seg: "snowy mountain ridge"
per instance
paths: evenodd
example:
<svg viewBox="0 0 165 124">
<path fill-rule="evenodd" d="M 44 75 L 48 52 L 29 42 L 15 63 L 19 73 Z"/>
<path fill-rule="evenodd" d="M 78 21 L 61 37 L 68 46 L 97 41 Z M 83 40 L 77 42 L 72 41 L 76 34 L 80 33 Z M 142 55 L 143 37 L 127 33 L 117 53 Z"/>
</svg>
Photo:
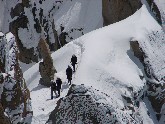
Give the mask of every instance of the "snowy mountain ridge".
<svg viewBox="0 0 165 124">
<path fill-rule="evenodd" d="M 163 23 L 163 12 L 164 10 L 162 1 L 157 1 L 158 8 L 153 0 L 144 1 L 144 6 L 139 10 L 140 0 L 124 1 L 107 0 L 104 6 L 101 0 L 52 0 L 48 1 L 42 0 L 37 1 L 33 0 L 11 1 L 5 0 L 0 2 L 0 29 L 4 32 L 13 32 L 7 34 L 6 39 L 2 39 L 0 32 L 0 70 L 3 74 L 0 85 L 1 100 L 0 107 L 0 115 L 4 116 L 3 109 L 11 122 L 16 123 L 20 122 L 25 123 L 40 124 L 48 122 L 57 123 L 126 123 L 164 124 L 164 75 L 165 71 L 164 69 L 165 55 L 164 50 L 165 36 L 159 24 Z M 61 77 L 63 83 L 61 97 L 50 100 L 50 89 L 46 86 L 50 86 L 50 79 L 55 79 Z M 74 53 L 78 58 L 78 63 L 76 72 L 73 76 L 72 86 L 67 85 L 65 71 Z M 114 18 L 113 24 L 102 28 L 105 18 L 102 18 L 102 11 L 108 6 L 114 13 L 108 14 L 108 10 L 105 14 L 109 19 Z M 44 79 L 45 87 L 39 84 L 41 79 Z M 90 103 L 87 106 L 83 106 L 86 102 Z M 50 51 L 54 51 L 58 50 L 50 55 Z M 139 9 L 133 16 L 132 14 L 138 9 Z M 88 107 L 92 109 L 90 114 Z M 154 18 L 160 23 L 158 24 L 154 19 Z M 82 116 L 82 112 L 87 114 Z M 97 111 L 101 115 L 96 115 Z M 66 116 L 69 112 L 69 118 Z M 129 18 L 121 20 L 129 16 Z M 40 61 L 38 63 L 30 63 Z M 58 114 L 61 112 L 66 111 L 66 112 Z M 19 63 L 23 69 L 20 68 Z M 116 19 L 114 16 L 116 13 Z M 44 59 L 39 61 L 42 58 Z"/>
<path fill-rule="evenodd" d="M 27 81 L 29 89 L 31 90 L 32 100 L 32 104 L 34 108 L 35 117 L 32 123 L 45 123 L 48 118 L 47 117 L 50 113 L 49 122 L 58 123 L 85 123 L 81 116 L 78 115 L 74 112 L 77 111 L 76 107 L 80 105 L 82 100 L 88 96 L 90 100 L 94 96 L 90 93 L 84 94 L 83 90 L 84 88 L 90 91 L 91 86 L 97 91 L 96 96 L 100 94 L 102 99 L 105 97 L 111 101 L 111 102 L 107 104 L 113 107 L 118 106 L 116 112 L 113 112 L 114 116 L 117 116 L 117 113 L 122 113 L 117 118 L 118 123 L 123 123 L 123 118 L 128 118 L 124 122 L 129 123 L 129 121 L 139 124 L 141 123 L 150 124 L 164 124 L 164 114 L 163 103 L 160 104 L 159 108 L 154 108 L 154 100 L 159 101 L 163 100 L 163 97 L 158 100 L 159 95 L 163 95 L 163 89 L 159 86 L 160 82 L 164 83 L 165 82 L 161 79 L 164 74 L 164 69 L 161 64 L 164 59 L 163 55 L 164 44 L 160 45 L 160 43 L 164 43 L 164 34 L 162 31 L 160 26 L 149 13 L 145 6 L 144 6 L 133 15 L 124 20 L 114 24 L 91 32 L 69 43 L 54 53 L 52 55 L 55 67 L 58 73 L 55 74 L 55 77 L 60 77 L 62 80 L 62 94 L 63 98 L 50 101 L 48 99 L 50 91 L 47 87 L 38 86 L 38 81 L 40 77 L 39 73 L 37 70 L 38 64 L 32 66 L 31 68 L 24 72 L 24 76 Z M 73 85 L 70 89 L 73 93 L 69 94 L 67 81 L 66 80 L 65 70 L 70 62 L 70 58 L 74 53 L 78 58 L 78 63 L 76 72 L 73 76 Z M 145 54 L 143 63 L 135 56 L 135 52 L 130 43 L 134 42 L 138 41 L 140 48 Z M 105 116 L 103 116 L 106 108 L 102 107 L 97 111 L 103 112 L 96 120 L 100 118 L 96 123 L 103 122 Z M 41 109 L 36 105 L 37 101 L 41 101 L 43 108 Z M 57 100 L 59 100 L 54 111 L 50 114 L 54 105 Z M 59 115 L 57 110 L 67 111 Z M 114 123 L 115 119 L 107 121 L 107 123 Z M 147 73 L 152 77 L 148 77 L 146 70 L 147 68 L 150 73 Z M 82 110 L 89 110 L 84 106 L 82 106 Z M 28 75 L 33 70 L 35 70 L 34 74 Z M 111 98 L 105 96 L 101 94 L 108 94 Z M 67 118 L 67 112 L 70 112 L 69 118 Z M 156 58 L 160 52 L 161 57 Z M 73 107 L 72 112 L 68 107 Z M 156 69 L 154 63 L 158 63 Z M 94 99 L 93 104 L 98 103 Z M 43 97 L 37 94 L 43 94 Z M 37 74 L 36 78 L 32 77 Z M 81 84 L 84 84 L 81 89 Z M 158 80 L 156 82 L 155 76 Z M 159 73 L 156 72 L 160 69 Z M 39 122 L 36 120 L 42 120 Z M 91 123 L 95 122 L 90 121 Z"/>
</svg>

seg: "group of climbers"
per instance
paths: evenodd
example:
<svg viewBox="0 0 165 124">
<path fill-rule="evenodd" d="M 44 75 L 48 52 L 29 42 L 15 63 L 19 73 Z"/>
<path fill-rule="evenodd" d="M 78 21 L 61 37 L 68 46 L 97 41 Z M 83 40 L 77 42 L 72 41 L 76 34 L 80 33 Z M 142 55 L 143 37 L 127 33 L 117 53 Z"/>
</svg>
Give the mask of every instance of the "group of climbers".
<svg viewBox="0 0 165 124">
<path fill-rule="evenodd" d="M 50 84 L 51 84 L 51 99 L 53 99 L 53 91 L 58 98 L 60 96 L 60 92 L 62 83 L 62 80 L 59 78 L 57 78 L 55 83 L 53 80 L 52 80 Z M 75 66 L 77 63 L 77 57 L 74 55 L 73 54 L 71 60 L 71 64 L 73 67 L 73 71 L 72 69 L 68 64 L 68 68 L 66 70 L 66 75 L 68 80 L 68 84 L 71 85 L 72 75 L 74 71 L 75 73 Z M 56 90 L 58 92 L 58 96 L 56 92 Z"/>
<path fill-rule="evenodd" d="M 51 99 L 53 99 L 53 91 L 58 98 L 60 95 L 61 86 L 62 82 L 60 78 L 58 78 L 56 79 L 56 83 L 53 81 L 51 81 Z M 58 94 L 57 96 L 56 92 L 57 90 Z"/>
</svg>

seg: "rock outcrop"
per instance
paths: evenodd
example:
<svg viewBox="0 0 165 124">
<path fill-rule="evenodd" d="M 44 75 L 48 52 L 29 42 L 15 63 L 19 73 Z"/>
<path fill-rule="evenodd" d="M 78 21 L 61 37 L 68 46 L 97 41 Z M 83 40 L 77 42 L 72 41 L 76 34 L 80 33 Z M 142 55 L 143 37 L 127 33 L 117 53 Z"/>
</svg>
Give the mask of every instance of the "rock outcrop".
<svg viewBox="0 0 165 124">
<path fill-rule="evenodd" d="M 3 76 L 0 72 L 0 124 L 11 124 L 10 120 L 9 119 L 4 113 L 4 109 L 1 103 L 1 95 L 3 91 L 3 83 L 4 81 Z"/>
<path fill-rule="evenodd" d="M 26 83 L 24 82 L 20 82 L 16 80 L 12 77 L 11 76 L 7 76 L 6 78 L 5 76 L 3 91 L 1 95 L 1 102 L 6 113 L 10 118 L 11 122 L 15 124 L 19 122 L 23 122 L 28 118 L 32 117 L 32 110 L 28 108 L 32 105 L 30 104 L 29 103 L 30 97 L 30 93 L 26 86 Z"/>
<path fill-rule="evenodd" d="M 11 123 L 15 124 L 20 122 L 25 123 L 27 123 L 26 120 L 29 120 L 28 124 L 29 122 L 30 124 L 30 120 L 32 117 L 33 112 L 32 112 L 30 100 L 30 93 L 27 87 L 26 88 L 26 83 L 23 77 L 23 75 L 21 69 L 19 65 L 18 58 L 18 51 L 17 46 L 15 41 L 15 37 L 10 33 L 6 34 L 6 36 L 7 39 L 3 38 L 1 39 L 5 40 L 5 49 L 3 55 L 4 53 L 4 61 L 0 61 L 5 63 L 1 70 L 1 75 L 0 94 L 0 104 L 2 105 L 1 108 L 3 107 L 4 108 L 0 111 L 4 110 L 6 114 L 9 118 L 11 122 Z M 1 41 L 0 45 L 2 43 Z"/>
<path fill-rule="evenodd" d="M 140 115 L 134 113 L 135 109 L 138 114 L 138 111 L 135 106 L 133 106 L 135 104 L 133 99 L 128 97 L 123 97 L 124 100 L 125 98 L 125 108 L 120 109 L 114 105 L 113 100 L 107 94 L 101 93 L 97 90 L 96 90 L 91 87 L 87 87 L 83 85 L 72 85 L 70 88 L 66 97 L 60 99 L 57 103 L 57 105 L 54 111 L 52 111 L 47 122 L 47 123 L 51 122 L 52 124 L 75 123 L 82 123 L 89 124 L 87 123 L 94 124 L 104 124 L 125 123 L 139 123 L 137 124 L 143 123 L 142 119 L 140 119 Z M 130 106 L 132 105 L 132 107 L 128 107 Z"/>
<path fill-rule="evenodd" d="M 157 120 L 160 121 L 160 120 L 162 121 L 164 119 L 165 115 L 164 116 L 165 112 L 164 110 L 165 98 L 165 93 L 164 88 L 165 90 L 165 84 L 159 84 L 152 82 L 148 82 L 147 85 L 148 87 L 147 94 L 152 106 L 153 106 L 153 108 L 156 113 Z"/>
<path fill-rule="evenodd" d="M 40 55 L 38 48 L 38 43 L 40 40 L 40 36 L 43 29 L 45 32 L 45 34 L 47 42 L 51 51 L 54 51 L 58 49 L 59 47 L 54 45 L 57 45 L 55 41 L 55 39 L 56 41 L 58 36 L 56 37 L 54 37 L 53 32 L 53 30 L 56 30 L 51 27 L 53 27 L 52 23 L 52 18 L 53 18 L 51 13 L 57 9 L 61 3 L 55 2 L 56 4 L 46 10 L 42 9 L 42 4 L 48 4 L 44 2 L 46 1 L 40 2 L 39 0 L 36 4 L 35 1 L 23 0 L 21 1 L 23 2 L 15 2 L 15 6 L 12 7 L 10 12 L 10 16 L 12 19 L 15 18 L 14 21 L 11 21 L 9 27 L 9 31 L 13 33 L 15 35 L 17 44 L 19 51 L 19 59 L 20 61 L 25 63 L 28 64 L 32 62 L 38 62 L 41 56 Z M 23 30 L 26 34 L 27 35 L 23 34 L 22 33 Z M 46 13 L 49 15 L 44 15 L 44 13 Z"/>
<path fill-rule="evenodd" d="M 131 49 L 133 52 L 135 57 L 137 57 L 143 65 L 144 66 L 144 70 L 145 74 L 148 78 L 151 78 L 151 74 L 152 75 L 150 71 L 149 65 L 150 64 L 145 62 L 145 58 L 147 58 L 146 54 L 145 53 L 141 47 L 140 46 L 138 41 L 131 41 L 130 44 Z"/>
<path fill-rule="evenodd" d="M 147 1 L 150 8 L 150 10 L 153 14 L 155 17 L 157 21 L 161 26 L 162 23 L 161 14 L 159 9 L 155 2 L 153 1 L 155 0 L 145 0 Z"/>
<path fill-rule="evenodd" d="M 164 118 L 165 110 L 164 112 L 165 98 L 165 94 L 164 90 L 165 86 L 164 85 L 165 81 L 164 76 L 164 68 L 162 65 L 162 61 L 164 61 L 164 58 L 160 57 L 156 57 L 156 59 L 152 58 L 155 56 L 157 56 L 157 52 L 160 53 L 163 55 L 164 53 L 164 48 L 158 45 L 164 42 L 165 42 L 164 36 L 165 36 L 163 31 L 161 32 L 153 32 L 150 34 L 148 36 L 150 43 L 150 52 L 148 55 L 148 49 L 145 45 L 143 46 L 140 41 L 131 41 L 130 44 L 132 50 L 134 54 L 140 61 L 144 67 L 144 69 L 143 67 L 146 77 L 147 75 L 146 82 L 146 88 L 145 93 L 146 91 L 146 96 L 149 100 L 150 101 L 154 111 L 155 111 L 155 115 L 160 123 L 164 123 Z M 153 50 L 152 56 L 151 58 L 151 53 Z M 157 64 L 155 68 L 155 63 L 157 63 Z M 154 51 L 155 48 L 157 51 L 156 53 L 155 49 Z M 143 44 L 145 44 L 144 42 Z M 160 71 L 157 71 L 158 70 Z"/>
<path fill-rule="evenodd" d="M 141 7 L 141 3 L 140 0 L 102 0 L 102 11 L 103 21 L 103 25 L 106 26 L 113 23 L 120 21 L 126 18 L 131 15 L 135 12 Z"/>
<path fill-rule="evenodd" d="M 4 35 L 1 31 L 0 33 L 0 72 L 5 72 L 5 67 L 4 69 L 5 65 L 5 52 L 6 54 L 5 49 L 6 42 L 4 41 L 6 41 L 4 37 Z"/>
<path fill-rule="evenodd" d="M 39 50 L 43 59 L 43 62 L 40 62 L 39 67 L 39 71 L 42 78 L 40 80 L 40 84 L 47 86 L 50 86 L 50 81 L 54 79 L 54 75 L 56 72 L 56 71 L 53 65 L 53 60 L 52 60 L 50 52 L 49 47 L 46 42 L 46 41 L 41 38 L 40 42 L 39 40 L 39 46 L 38 44 Z"/>
<path fill-rule="evenodd" d="M 102 8 L 103 22 L 104 20 L 103 25 L 105 26 L 122 20 L 126 18 L 131 15 L 138 10 L 141 6 L 142 5 L 140 0 L 102 0 Z M 147 2 L 150 8 L 150 10 L 153 14 L 160 25 L 162 24 L 161 14 L 159 9 L 155 2 L 153 1 L 155 0 L 147 0 Z"/>
<path fill-rule="evenodd" d="M 3 124 L 11 124 L 10 120 L 9 119 L 9 118 L 4 115 L 3 107 L 0 102 L 0 123 Z"/>
<path fill-rule="evenodd" d="M 34 48 L 25 48 L 27 47 L 23 45 L 22 40 L 24 39 L 20 39 L 19 34 L 19 30 L 20 28 L 27 29 L 28 29 L 29 20 L 27 16 L 23 13 L 25 13 L 24 8 L 25 8 L 29 7 L 30 1 L 26 0 L 23 0 L 22 3 L 18 3 L 14 8 L 11 8 L 11 13 L 10 11 L 11 18 L 17 18 L 14 21 L 10 22 L 9 29 L 9 31 L 13 33 L 15 37 L 16 41 L 19 51 L 19 60 L 27 64 L 33 62 L 31 61 L 38 62 L 38 57 L 35 53 L 35 52 Z"/>
<path fill-rule="evenodd" d="M 133 50 L 134 54 L 135 57 L 139 58 L 140 62 L 142 62 L 143 64 L 144 60 L 145 54 L 140 47 L 138 41 L 131 41 L 130 44 L 131 49 Z"/>
</svg>

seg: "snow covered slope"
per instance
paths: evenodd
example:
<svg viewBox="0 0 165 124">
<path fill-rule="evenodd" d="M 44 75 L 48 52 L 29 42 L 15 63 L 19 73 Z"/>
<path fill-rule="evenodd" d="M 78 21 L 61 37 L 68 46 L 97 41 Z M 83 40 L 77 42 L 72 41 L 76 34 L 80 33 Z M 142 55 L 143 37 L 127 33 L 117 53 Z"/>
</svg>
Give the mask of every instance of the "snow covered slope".
<svg viewBox="0 0 165 124">
<path fill-rule="evenodd" d="M 163 35 L 165 34 L 161 31 L 161 27 L 157 23 L 151 16 L 144 5 L 139 11 L 132 16 L 125 20 L 92 32 L 68 44 L 64 47 L 52 55 L 55 61 L 55 66 L 58 72 L 64 71 L 69 63 L 72 53 L 75 53 L 79 58 L 79 62 L 76 74 L 73 76 L 75 77 L 73 81 L 76 84 L 84 84 L 88 86 L 92 86 L 101 92 L 105 93 L 110 95 L 114 101 L 117 101 L 117 106 L 118 104 L 120 109 L 126 106 L 123 100 L 121 94 L 123 94 L 129 97 L 135 97 L 134 94 L 130 93 L 129 88 L 132 87 L 133 92 L 138 94 L 138 98 L 144 94 L 138 91 L 145 90 L 145 85 L 147 77 L 145 75 L 142 64 L 140 62 L 133 54 L 130 48 L 130 41 L 137 40 L 143 50 L 147 55 L 147 60 L 151 65 L 151 69 L 153 69 L 153 72 L 160 81 L 163 76 L 165 71 L 162 65 L 165 55 L 163 51 L 164 49 L 164 42 Z M 157 34 L 153 34 L 157 37 L 153 40 L 148 38 L 150 33 L 159 31 L 163 33 Z M 152 123 L 158 123 L 152 116 L 152 120 L 148 121 L 141 117 L 144 122 L 149 124 Z M 140 111 L 136 110 L 142 115 L 143 115 Z"/>
<path fill-rule="evenodd" d="M 58 73 L 55 75 L 61 78 L 63 82 L 62 87 L 62 98 L 67 94 L 68 87 L 66 79 L 65 71 L 67 67 L 70 63 L 70 59 L 73 53 L 78 57 L 78 63 L 76 72 L 73 76 L 73 83 L 77 85 L 82 84 L 88 87 L 92 86 L 94 89 L 98 90 L 98 94 L 107 94 L 111 97 L 105 97 L 112 101 L 107 104 L 114 107 L 119 109 L 115 110 L 119 112 L 122 110 L 127 114 L 129 114 L 126 108 L 133 106 L 135 117 L 139 118 L 134 120 L 138 124 L 142 122 L 146 124 L 151 124 L 153 123 L 158 124 L 155 114 L 151 106 L 149 107 L 149 100 L 142 101 L 141 97 L 146 89 L 146 80 L 147 78 L 144 72 L 144 68 L 142 64 L 134 55 L 130 47 L 130 41 L 137 40 L 145 52 L 147 50 L 148 59 L 155 72 L 155 69 L 162 70 L 158 73 L 156 73 L 158 77 L 164 75 L 164 68 L 158 63 L 156 69 L 154 65 L 158 61 L 163 61 L 165 57 L 165 54 L 161 54 L 161 57 L 156 57 L 158 52 L 159 53 L 164 49 L 164 43 L 158 48 L 160 49 L 155 49 L 151 43 L 148 35 L 155 31 L 161 32 L 161 28 L 149 13 L 145 6 L 144 6 L 133 15 L 126 19 L 122 21 L 95 31 L 89 33 L 69 43 L 60 49 L 56 52 L 51 55 L 54 61 L 54 65 Z M 38 69 L 38 63 L 24 72 L 24 76 L 28 84 L 27 85 L 31 91 L 33 110 L 34 114 L 33 123 L 45 123 L 48 116 L 55 106 L 58 99 L 53 100 L 49 100 L 50 96 L 50 89 L 42 86 L 38 85 L 40 76 Z M 126 101 L 122 99 L 126 97 L 132 99 L 132 104 L 127 105 Z M 122 123 L 120 116 L 118 120 Z M 148 112 L 152 112 L 152 114 L 147 114 Z M 160 41 L 156 44 L 160 45 Z M 65 116 L 66 113 L 62 114 Z M 38 100 L 40 103 L 39 105 Z"/>
<path fill-rule="evenodd" d="M 94 85 L 97 80 L 98 82 L 100 78 L 104 78 L 105 74 L 107 76 L 114 77 L 120 81 L 128 84 L 136 89 L 140 86 L 143 86 L 143 82 L 138 75 L 142 75 L 141 71 L 133 61 L 131 57 L 128 53 L 130 52 L 130 46 L 129 42 L 134 39 L 135 39 L 142 43 L 147 40 L 147 34 L 148 34 L 155 30 L 161 30 L 161 28 L 156 22 L 150 15 L 144 5 L 143 8 L 135 14 L 129 18 L 120 22 L 92 32 L 68 44 L 64 47 L 51 56 L 59 57 L 54 59 L 55 61 L 55 66 L 57 71 L 61 71 L 66 68 L 69 63 L 71 56 L 67 56 L 69 52 L 72 56 L 74 46 L 79 47 L 79 49 L 76 54 L 80 57 L 76 76 L 74 81 L 78 83 L 87 82 L 92 82 L 88 85 Z M 105 91 L 106 86 L 98 83 L 96 86 L 99 89 L 104 86 L 103 91 Z M 62 62 L 62 67 L 56 66 Z M 65 60 L 61 59 L 61 61 L 59 61 L 64 55 Z M 62 55 L 59 55 L 60 51 Z M 101 77 L 97 76 L 100 75 Z"/>
<path fill-rule="evenodd" d="M 69 1 L 65 1 L 63 5 L 60 8 L 55 14 L 54 17 L 55 23 L 55 27 L 58 32 L 60 32 L 60 26 L 63 26 L 64 28 L 63 32 L 67 32 L 68 34 L 67 38 L 66 36 L 66 41 L 68 42 L 81 36 L 84 34 L 96 29 L 102 27 L 103 23 L 102 18 L 102 1 L 100 0 L 93 0 L 87 1 L 89 0 L 75 0 L 71 1 L 67 0 Z"/>
</svg>

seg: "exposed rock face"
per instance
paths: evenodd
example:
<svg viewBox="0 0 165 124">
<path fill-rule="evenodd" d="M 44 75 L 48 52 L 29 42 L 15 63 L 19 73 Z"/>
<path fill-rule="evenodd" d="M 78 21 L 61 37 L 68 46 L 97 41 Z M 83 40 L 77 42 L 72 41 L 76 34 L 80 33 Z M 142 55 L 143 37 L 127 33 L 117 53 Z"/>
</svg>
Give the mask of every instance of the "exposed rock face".
<svg viewBox="0 0 165 124">
<path fill-rule="evenodd" d="M 8 77 L 5 77 L 4 85 L 2 95 L 1 93 L 2 100 L 1 98 L 1 102 L 5 111 L 10 118 L 11 122 L 14 123 L 22 122 L 22 120 L 21 118 L 25 119 L 29 116 L 32 116 L 32 110 L 28 109 L 29 106 L 32 106 L 28 103 L 30 99 L 30 93 L 26 86 L 25 82 L 19 83 L 21 82 L 17 81 L 10 76 L 6 76 Z"/>
<path fill-rule="evenodd" d="M 161 65 L 164 60 L 164 58 L 158 57 L 154 60 L 153 59 L 155 58 L 150 59 L 151 56 L 147 56 L 150 55 L 146 52 L 148 52 L 148 48 L 145 48 L 145 46 L 141 46 L 143 45 L 138 41 L 131 41 L 130 44 L 131 48 L 133 51 L 135 56 L 140 60 L 144 67 L 144 71 L 146 76 L 149 77 L 145 80 L 147 80 L 146 87 L 147 87 L 146 92 L 147 96 L 150 101 L 154 111 L 155 111 L 157 119 L 160 123 L 164 123 L 165 121 L 164 116 L 165 118 L 165 111 L 164 107 L 165 103 L 165 95 L 164 88 L 165 88 L 164 84 L 165 82 L 163 69 L 165 68 Z M 157 45 L 160 44 L 164 42 L 164 36 L 165 36 L 163 32 L 153 32 L 149 35 L 150 45 L 153 46 L 149 48 L 152 52 L 152 47 L 154 48 L 156 49 L 159 54 L 160 52 L 163 54 L 164 54 L 164 48 L 163 48 L 160 46 Z M 157 55 L 156 51 L 154 49 L 152 55 L 153 56 L 157 56 Z M 153 63 L 157 63 L 157 68 L 153 67 L 156 65 Z M 159 71 L 155 71 L 156 69 L 161 70 Z"/>
<path fill-rule="evenodd" d="M 97 1 L 93 0 L 89 1 L 79 1 L 78 5 L 76 0 L 63 0 L 53 1 L 39 0 L 41 1 L 33 0 L 14 0 L 10 1 L 4 0 L 0 4 L 4 6 L 4 12 L 0 12 L 4 15 L 4 19 L 0 19 L 3 22 L 0 25 L 6 32 L 10 31 L 15 35 L 18 48 L 19 48 L 19 60 L 27 64 L 33 62 L 38 62 L 40 58 L 40 54 L 37 46 L 40 39 L 41 32 L 44 31 L 46 37 L 46 41 L 51 51 L 55 51 L 63 46 L 68 42 L 77 38 L 97 28 L 103 27 L 102 26 L 101 2 L 102 1 Z M 78 7 L 79 10 L 76 12 L 80 18 L 74 18 L 74 14 L 68 14 L 68 10 L 69 11 L 74 13 L 77 8 L 81 3 L 82 7 Z M 63 7 L 67 4 L 70 5 L 71 9 Z M 88 19 L 91 14 L 92 13 L 97 16 L 93 16 Z M 85 10 L 90 11 L 90 13 L 84 13 Z M 66 16 L 62 20 L 61 14 Z M 60 26 L 63 26 L 63 30 L 60 29 Z M 96 9 L 93 11 L 90 9 Z M 92 23 L 94 19 L 94 24 Z M 58 13 L 61 13 L 59 16 Z M 62 7 L 62 11 L 60 10 Z M 70 18 L 68 21 L 68 17 Z"/>
<path fill-rule="evenodd" d="M 18 62 L 18 54 L 17 47 L 16 45 L 14 36 L 10 33 L 9 32 L 6 36 L 8 40 L 4 39 L 7 44 L 5 44 L 5 48 L 6 48 L 3 54 L 4 54 L 5 65 L 4 63 L 2 69 L 3 76 L 1 76 L 2 81 L 1 79 L 0 90 L 0 104 L 2 105 L 3 109 L 9 117 L 11 122 L 11 123 L 15 124 L 20 122 L 27 123 L 26 120 L 28 119 L 30 124 L 30 119 L 32 116 L 32 112 L 30 100 L 30 93 L 27 87 L 26 88 L 26 83 L 23 78 L 23 75 Z M 0 45 L 2 43 L 1 41 Z"/>
<path fill-rule="evenodd" d="M 15 7 L 16 8 L 11 8 L 11 13 L 10 13 L 12 18 L 14 18 L 16 16 L 20 16 L 20 14 L 24 11 L 24 7 L 22 3 L 18 3 Z"/>
<path fill-rule="evenodd" d="M 158 121 L 162 120 L 165 116 L 164 113 L 165 115 L 164 106 L 163 106 L 165 103 L 165 93 L 164 88 L 165 90 L 165 84 L 161 85 L 162 84 L 157 84 L 153 82 L 148 82 L 147 84 L 148 88 L 147 92 L 149 100 L 151 101 L 151 105 L 152 105 L 154 110 L 157 114 L 156 113 L 157 120 L 160 120 Z"/>
<path fill-rule="evenodd" d="M 61 47 L 60 42 L 58 37 L 58 33 L 55 29 L 55 28 L 54 19 L 52 23 L 52 28 L 54 36 L 56 42 L 51 45 L 48 45 L 53 47 L 50 47 L 50 50 L 54 51 L 60 48 Z"/>
<path fill-rule="evenodd" d="M 145 0 L 147 1 L 151 11 L 151 13 L 152 11 L 156 19 L 159 24 L 162 24 L 161 14 L 159 9 L 155 3 L 154 0 Z"/>
<path fill-rule="evenodd" d="M 4 115 L 3 107 L 2 106 L 0 102 L 0 123 L 3 124 L 11 124 L 10 120 L 9 119 L 9 118 Z"/>
<path fill-rule="evenodd" d="M 140 115 L 134 114 L 135 109 L 133 105 L 135 101 L 131 99 L 133 98 L 125 97 L 123 95 L 123 99 L 127 100 L 125 108 L 119 110 L 119 108 L 115 108 L 113 102 L 113 104 L 108 101 L 109 96 L 107 94 L 101 93 L 94 89 L 90 87 L 86 87 L 83 85 L 72 85 L 70 88 L 66 97 L 60 99 L 57 103 L 57 105 L 54 111 L 50 114 L 48 122 L 52 122 L 52 124 L 74 123 L 97 124 L 105 124 L 124 123 L 139 123 L 137 124 L 143 123 L 139 116 Z M 128 113 L 128 109 L 124 109 L 128 107 L 130 111 Z M 132 105 L 132 107 L 129 108 L 129 104 L 130 106 Z"/>
<path fill-rule="evenodd" d="M 41 37 L 41 39 L 38 46 L 39 48 L 39 50 L 43 59 L 43 62 L 40 62 L 39 66 L 39 70 L 42 78 L 40 80 L 40 84 L 47 86 L 50 86 L 50 81 L 54 79 L 54 75 L 56 71 L 53 65 L 53 60 L 52 60 L 50 52 L 49 47 L 46 42 L 47 41 L 44 41 Z"/>
<path fill-rule="evenodd" d="M 52 9 L 50 6 L 50 10 L 46 10 L 48 15 L 44 15 L 44 12 L 41 6 L 42 6 L 43 2 L 38 1 L 38 3 L 35 3 L 35 1 L 23 0 L 21 1 L 23 2 L 18 2 L 15 6 L 11 8 L 11 10 L 10 14 L 11 18 L 16 18 L 14 21 L 10 22 L 9 28 L 9 32 L 10 31 L 15 35 L 18 48 L 19 48 L 19 60 L 27 64 L 31 63 L 32 62 L 38 62 L 40 55 L 37 45 L 40 40 L 40 37 L 42 30 L 41 26 L 44 29 L 47 41 L 48 44 L 50 49 L 53 51 L 57 50 L 59 47 L 60 46 L 56 46 L 58 42 L 53 41 L 53 39 L 56 40 L 58 39 L 58 36 L 54 37 L 53 36 L 52 30 L 56 30 L 52 28 L 52 18 L 51 11 L 53 11 L 59 6 L 58 4 L 53 6 Z M 22 36 L 22 30 L 24 30 L 26 32 L 27 36 Z M 32 45 L 27 45 L 28 43 L 28 42 Z M 58 2 L 61 4 L 62 1 Z M 36 34 L 35 36 L 33 35 Z M 50 40 L 51 38 L 51 42 Z"/>
<path fill-rule="evenodd" d="M 11 124 L 9 118 L 5 116 L 4 111 L 4 109 L 1 103 L 1 95 L 3 91 L 3 83 L 4 81 L 3 76 L 0 72 L 0 123 L 3 124 Z"/>
<path fill-rule="evenodd" d="M 144 66 L 144 70 L 147 77 L 151 78 L 151 74 L 152 75 L 149 70 L 150 70 L 149 67 L 148 63 L 145 63 L 144 60 L 147 56 L 145 54 L 143 50 L 140 46 L 138 42 L 139 41 L 131 41 L 130 44 L 130 46 L 133 52 L 134 52 L 134 56 L 137 57 Z"/>
<path fill-rule="evenodd" d="M 4 35 L 1 31 L 0 34 L 1 32 L 0 39 L 0 72 L 5 72 L 5 67 L 4 69 L 5 65 L 5 47 L 6 43 L 5 40 Z"/>
<path fill-rule="evenodd" d="M 102 0 L 102 13 L 104 22 L 103 22 L 104 24 L 102 25 L 106 26 L 108 25 L 122 20 L 133 14 L 135 12 L 141 7 L 141 3 L 140 0 Z"/>
<path fill-rule="evenodd" d="M 139 60 L 143 63 L 144 62 L 144 58 L 145 54 L 144 53 L 140 47 L 138 41 L 131 41 L 130 43 L 130 47 L 131 47 L 134 53 L 134 57 L 135 55 L 138 59 L 139 57 Z"/>
<path fill-rule="evenodd" d="M 34 48 L 31 48 L 29 49 L 24 46 L 23 45 L 21 39 L 20 39 L 18 31 L 19 31 L 19 28 L 28 29 L 28 25 L 29 21 L 28 17 L 25 15 L 24 14 L 24 7 L 28 7 L 29 6 L 29 2 L 28 0 L 24 1 L 26 0 L 22 1 L 22 3 L 18 3 L 15 7 L 16 8 L 11 8 L 11 14 L 10 12 L 11 18 L 17 17 L 17 19 L 11 22 L 10 25 L 9 29 L 14 35 L 16 39 L 17 44 L 19 51 L 19 60 L 25 63 L 28 63 L 26 64 L 33 62 L 31 61 L 38 62 L 38 57 L 35 53 L 34 55 Z"/>
</svg>

